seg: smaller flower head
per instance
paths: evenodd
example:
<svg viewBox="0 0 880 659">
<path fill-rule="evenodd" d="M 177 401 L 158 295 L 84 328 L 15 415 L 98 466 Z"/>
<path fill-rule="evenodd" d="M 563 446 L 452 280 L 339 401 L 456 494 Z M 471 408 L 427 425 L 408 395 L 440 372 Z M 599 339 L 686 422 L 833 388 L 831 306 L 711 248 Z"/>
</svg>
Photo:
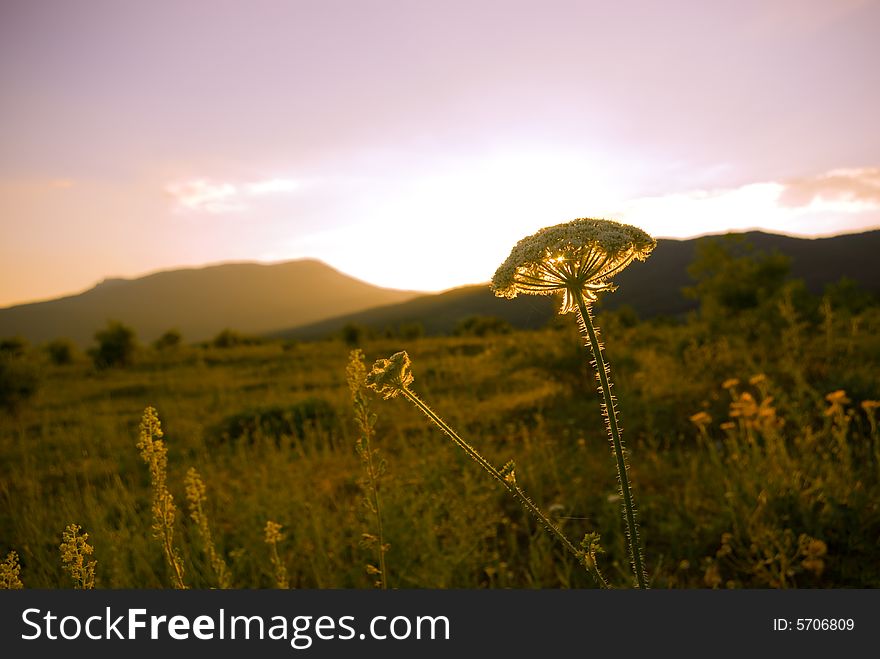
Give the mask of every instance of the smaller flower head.
<svg viewBox="0 0 880 659">
<path fill-rule="evenodd" d="M 276 522 L 268 520 L 264 528 L 264 541 L 268 544 L 275 544 L 279 542 L 283 539 L 283 534 L 281 533 L 282 525 Z"/>
<path fill-rule="evenodd" d="M 825 416 L 830 416 L 843 415 L 845 412 L 844 407 L 852 402 L 847 396 L 845 390 L 837 390 L 826 395 L 825 397 L 829 404 L 829 406 L 825 411 Z"/>
<path fill-rule="evenodd" d="M 411 363 L 408 355 L 404 350 L 393 355 L 388 359 L 381 359 L 375 362 L 371 371 L 366 378 L 366 384 L 387 399 L 395 396 L 407 389 L 414 379 L 411 372 Z"/>
<path fill-rule="evenodd" d="M 544 295 L 563 292 L 563 300 L 560 313 L 566 313 L 577 309 L 576 293 L 582 294 L 587 304 L 597 301 L 597 292 L 615 289 L 610 279 L 634 261 L 647 259 L 657 242 L 643 231 L 635 227 L 607 220 L 583 218 L 545 228 L 517 242 L 507 259 L 498 269 L 492 279 L 491 288 L 498 297 L 514 298 L 520 293 Z"/>
<path fill-rule="evenodd" d="M 690 416 L 690 421 L 695 424 L 698 428 L 703 429 L 709 425 L 712 421 L 712 417 L 704 411 L 700 411 Z"/>
</svg>

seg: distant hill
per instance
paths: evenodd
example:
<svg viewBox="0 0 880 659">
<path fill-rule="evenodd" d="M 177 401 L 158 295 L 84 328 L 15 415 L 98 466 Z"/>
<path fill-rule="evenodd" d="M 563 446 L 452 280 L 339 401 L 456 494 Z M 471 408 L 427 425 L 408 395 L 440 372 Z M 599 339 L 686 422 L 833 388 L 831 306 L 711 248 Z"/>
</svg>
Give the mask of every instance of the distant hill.
<svg viewBox="0 0 880 659">
<path fill-rule="evenodd" d="M 104 326 L 108 319 L 116 319 L 135 328 L 141 340 L 151 341 L 170 328 L 178 328 L 186 341 L 205 340 L 227 327 L 246 333 L 264 333 L 278 328 L 312 323 L 334 316 L 410 299 L 418 293 L 376 287 L 343 274 L 319 261 L 306 259 L 275 264 L 236 263 L 160 272 L 135 279 L 108 279 L 84 293 L 52 300 L 0 309 L 0 337 L 20 335 L 35 343 L 59 337 L 68 337 L 83 345 L 90 343 L 96 330 Z"/>
<path fill-rule="evenodd" d="M 462 319 L 476 315 L 499 317 L 520 328 L 542 327 L 553 314 L 558 303 L 554 297 L 520 296 L 513 300 L 495 298 L 486 285 L 459 288 L 439 294 L 422 296 L 408 301 L 337 317 L 274 333 L 285 338 L 319 338 L 337 331 L 347 323 L 357 323 L 378 331 L 420 321 L 428 334 L 449 333 Z M 760 232 L 748 232 L 743 235 L 757 250 L 767 252 L 778 251 L 791 257 L 791 276 L 804 280 L 811 292 L 820 293 L 825 285 L 846 276 L 857 281 L 866 289 L 880 295 L 880 269 L 877 256 L 880 252 L 880 229 L 863 233 L 816 239 L 804 239 Z M 679 315 L 696 308 L 696 302 L 682 295 L 682 289 L 694 283 L 687 273 L 687 268 L 694 261 L 697 245 L 703 240 L 718 240 L 717 235 L 687 240 L 662 239 L 648 261 L 630 266 L 614 280 L 620 290 L 602 297 L 602 307 L 612 309 L 628 304 L 643 318 L 665 315 Z"/>
</svg>

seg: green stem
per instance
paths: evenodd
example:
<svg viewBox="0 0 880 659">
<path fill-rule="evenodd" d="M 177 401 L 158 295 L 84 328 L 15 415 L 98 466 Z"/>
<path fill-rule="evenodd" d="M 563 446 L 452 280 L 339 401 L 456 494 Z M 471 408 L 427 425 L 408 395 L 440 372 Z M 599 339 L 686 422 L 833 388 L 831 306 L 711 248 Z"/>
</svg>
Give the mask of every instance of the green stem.
<svg viewBox="0 0 880 659">
<path fill-rule="evenodd" d="M 581 290 L 577 288 L 572 291 L 577 302 L 581 328 L 587 339 L 593 355 L 603 400 L 608 432 L 616 459 L 621 492 L 624 506 L 624 521 L 626 525 L 631 560 L 638 588 L 643 589 L 648 588 L 641 550 L 633 498 L 629 481 L 625 450 L 618 425 L 616 404 L 611 392 L 609 369 L 606 363 L 589 308 L 585 301 Z"/>
<path fill-rule="evenodd" d="M 470 457 L 510 492 L 528 512 L 538 519 L 540 523 L 558 539 L 568 551 L 576 557 L 591 573 L 601 588 L 608 588 L 609 586 L 592 556 L 585 556 L 584 552 L 578 550 L 562 532 L 525 494 L 515 483 L 507 479 L 476 450 L 467 443 L 413 392 L 407 388 L 402 388 L 401 393 L 417 407 Z"/>
</svg>

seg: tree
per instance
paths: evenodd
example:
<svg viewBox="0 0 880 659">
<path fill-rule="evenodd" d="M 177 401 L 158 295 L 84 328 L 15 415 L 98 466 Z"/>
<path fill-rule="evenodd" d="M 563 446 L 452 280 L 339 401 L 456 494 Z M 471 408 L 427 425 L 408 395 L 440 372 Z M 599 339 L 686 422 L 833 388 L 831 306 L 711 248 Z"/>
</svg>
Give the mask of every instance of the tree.
<svg viewBox="0 0 880 659">
<path fill-rule="evenodd" d="M 842 311 L 849 314 L 858 314 L 877 303 L 877 298 L 870 292 L 866 290 L 856 281 L 847 277 L 842 277 L 839 281 L 825 285 L 823 297 L 834 311 Z"/>
<path fill-rule="evenodd" d="M 76 347 L 70 339 L 62 338 L 57 338 L 47 344 L 45 348 L 51 362 L 56 365 L 63 365 L 70 364 L 74 359 L 76 352 Z"/>
<path fill-rule="evenodd" d="M 368 328 L 356 323 L 346 323 L 341 330 L 341 335 L 344 342 L 351 347 L 357 347 L 366 339 L 369 333 Z"/>
<path fill-rule="evenodd" d="M 741 312 L 761 307 L 781 292 L 789 274 L 790 258 L 778 252 L 769 253 L 757 252 L 742 236 L 731 235 L 720 238 L 705 238 L 697 244 L 695 261 L 688 267 L 688 273 L 696 282 L 695 286 L 685 289 L 685 294 L 699 300 L 702 315 L 711 318 L 724 318 L 734 316 Z"/>
<path fill-rule="evenodd" d="M 160 351 L 175 349 L 182 343 L 182 336 L 180 331 L 176 329 L 169 329 L 158 338 L 153 344 L 154 348 Z"/>
<path fill-rule="evenodd" d="M 131 365 L 138 347 L 135 330 L 117 321 L 108 321 L 107 328 L 97 331 L 95 336 L 98 346 L 90 351 L 94 363 L 97 368 L 106 368 Z"/>
</svg>

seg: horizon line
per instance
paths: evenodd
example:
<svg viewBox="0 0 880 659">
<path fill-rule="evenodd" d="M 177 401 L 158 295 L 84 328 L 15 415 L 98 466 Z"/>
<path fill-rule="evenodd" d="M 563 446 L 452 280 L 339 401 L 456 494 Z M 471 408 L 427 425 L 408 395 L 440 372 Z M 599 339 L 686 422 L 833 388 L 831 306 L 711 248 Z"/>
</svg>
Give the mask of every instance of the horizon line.
<svg viewBox="0 0 880 659">
<path fill-rule="evenodd" d="M 288 263 L 312 261 L 319 263 L 345 276 L 380 289 L 427 294 L 437 294 L 469 286 L 482 284 L 487 282 L 472 282 L 441 289 L 413 289 L 381 286 L 350 274 L 317 256 L 304 256 L 293 258 L 271 260 L 255 259 L 230 259 L 197 264 L 184 264 L 159 268 L 130 276 L 108 275 L 85 288 L 48 297 L 14 302 L 0 306 L 0 311 L 20 306 L 50 302 L 85 294 L 108 282 L 130 282 L 165 273 L 181 271 L 198 270 L 234 265 L 274 266 Z M 869 233 L 880 230 L 880 225 L 859 230 L 814 234 L 801 234 L 793 232 L 768 230 L 760 227 L 755 227 L 733 230 L 700 233 L 685 237 L 658 236 L 655 240 L 683 242 L 708 237 L 752 233 L 760 233 L 804 240 L 817 240 Z"/>
</svg>

